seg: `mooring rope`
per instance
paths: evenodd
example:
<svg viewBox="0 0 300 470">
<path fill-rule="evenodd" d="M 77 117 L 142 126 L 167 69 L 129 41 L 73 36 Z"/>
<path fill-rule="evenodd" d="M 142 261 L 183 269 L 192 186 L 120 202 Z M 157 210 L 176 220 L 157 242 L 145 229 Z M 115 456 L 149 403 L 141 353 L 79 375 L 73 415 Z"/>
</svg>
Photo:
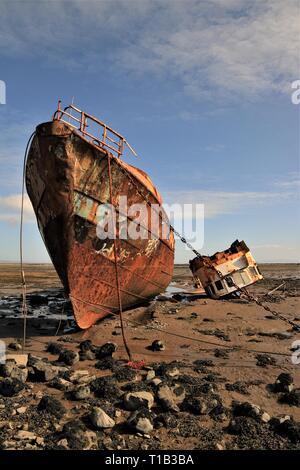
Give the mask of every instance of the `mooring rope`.
<svg viewBox="0 0 300 470">
<path fill-rule="evenodd" d="M 121 329 L 124 346 L 130 362 L 132 361 L 132 357 L 130 349 L 126 339 L 123 317 L 122 303 L 120 290 L 119 273 L 118 269 L 117 252 L 118 252 L 117 247 L 117 233 L 116 220 L 113 214 L 113 225 L 115 233 L 113 237 L 114 257 L 115 275 L 116 279 L 117 297 L 118 295 L 119 312 Z M 112 184 L 111 163 L 111 158 L 110 154 L 107 154 L 108 164 L 109 185 L 110 199 L 111 206 L 113 206 Z"/>
<path fill-rule="evenodd" d="M 26 345 L 27 318 L 27 305 L 26 301 L 27 291 L 26 281 L 23 263 L 23 233 L 24 211 L 24 207 L 25 185 L 25 176 L 26 164 L 28 152 L 29 147 L 36 132 L 35 130 L 29 138 L 26 146 L 23 163 L 22 180 L 22 191 L 21 202 L 20 225 L 19 245 L 20 255 L 20 265 L 22 288 L 22 306 L 21 311 L 23 318 L 23 352 L 24 352 Z"/>
</svg>

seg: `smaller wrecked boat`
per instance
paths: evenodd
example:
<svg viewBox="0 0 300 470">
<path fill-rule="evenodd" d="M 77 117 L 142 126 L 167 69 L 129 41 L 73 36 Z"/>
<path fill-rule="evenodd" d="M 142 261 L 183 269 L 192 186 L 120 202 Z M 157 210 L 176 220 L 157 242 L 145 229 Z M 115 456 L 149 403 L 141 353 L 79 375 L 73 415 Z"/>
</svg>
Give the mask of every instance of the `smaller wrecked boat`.
<svg viewBox="0 0 300 470">
<path fill-rule="evenodd" d="M 263 277 L 254 258 L 245 242 L 236 240 L 231 245 L 229 248 L 221 252 L 217 252 L 211 256 L 203 256 L 197 257 L 190 261 L 189 265 L 193 275 L 196 288 L 203 287 L 209 297 L 216 299 L 235 292 L 239 289 L 246 287 L 264 278 Z"/>
</svg>

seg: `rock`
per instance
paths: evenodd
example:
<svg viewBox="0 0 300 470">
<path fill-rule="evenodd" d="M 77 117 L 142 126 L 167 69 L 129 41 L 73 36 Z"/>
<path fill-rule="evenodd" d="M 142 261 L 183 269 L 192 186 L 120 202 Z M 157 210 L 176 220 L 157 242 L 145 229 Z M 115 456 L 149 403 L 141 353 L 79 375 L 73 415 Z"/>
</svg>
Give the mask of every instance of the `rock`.
<svg viewBox="0 0 300 470">
<path fill-rule="evenodd" d="M 268 423 L 270 421 L 271 417 L 267 412 L 263 412 L 260 417 L 261 421 L 265 423 Z"/>
<path fill-rule="evenodd" d="M 24 388 L 24 383 L 17 379 L 8 377 L 0 381 L 0 395 L 2 395 L 6 397 L 11 397 L 16 395 L 21 392 Z"/>
<path fill-rule="evenodd" d="M 15 436 L 15 439 L 20 440 L 26 440 L 35 441 L 37 437 L 33 432 L 20 430 L 20 431 L 17 432 Z"/>
<path fill-rule="evenodd" d="M 111 438 L 108 436 L 107 436 L 102 440 L 102 444 L 104 447 L 104 449 L 109 450 L 114 450 L 113 442 Z"/>
<path fill-rule="evenodd" d="M 94 407 L 89 417 L 92 424 L 97 428 L 111 428 L 115 426 L 115 421 L 106 414 L 104 410 L 99 407 Z"/>
<path fill-rule="evenodd" d="M 68 374 L 67 372 L 66 377 L 69 381 L 73 383 L 78 384 L 86 383 L 90 381 L 90 377 L 93 379 L 93 376 L 90 376 L 90 373 L 88 370 L 79 370 L 81 369 L 74 371 L 68 371 Z"/>
<path fill-rule="evenodd" d="M 175 403 L 178 404 L 182 403 L 185 398 L 186 394 L 185 388 L 180 385 L 177 385 L 171 388 L 174 396 Z M 209 385 L 211 385 L 210 383 Z"/>
<path fill-rule="evenodd" d="M 112 378 L 113 377 L 99 377 L 91 381 L 90 386 L 92 391 L 94 391 L 95 395 L 100 398 L 104 398 L 110 401 L 110 402 L 114 402 L 119 399 L 122 394 L 121 390 L 117 387 Z"/>
<path fill-rule="evenodd" d="M 294 422 L 294 421 L 290 419 L 286 419 L 281 423 L 277 426 L 276 431 L 277 432 L 281 435 L 286 437 L 291 440 L 291 442 L 295 443 L 299 443 L 300 441 L 300 423 Z"/>
<path fill-rule="evenodd" d="M 29 379 L 33 381 L 40 382 L 46 382 L 51 380 L 56 376 L 58 375 L 58 370 L 50 364 L 47 362 L 40 359 L 37 359 L 39 360 L 33 362 L 33 364 L 29 369 Z"/>
<path fill-rule="evenodd" d="M 44 444 L 44 438 L 40 437 L 38 437 L 36 438 L 36 442 L 39 446 L 43 446 Z"/>
<path fill-rule="evenodd" d="M 18 415 L 19 414 L 23 414 L 27 411 L 27 407 L 23 406 L 24 407 L 20 407 L 16 409 Z"/>
<path fill-rule="evenodd" d="M 137 432 L 144 434 L 148 434 L 152 432 L 153 430 L 153 425 L 152 423 L 149 415 L 143 411 L 136 410 L 131 416 L 130 416 L 127 422 L 127 423 L 129 427 Z"/>
<path fill-rule="evenodd" d="M 229 433 L 237 435 L 241 435 L 245 436 L 252 435 L 257 435 L 259 432 L 259 427 L 260 425 L 254 418 L 245 416 L 237 416 L 237 417 L 231 420 L 229 424 L 227 429 Z"/>
<path fill-rule="evenodd" d="M 162 380 L 160 378 L 156 377 L 152 380 L 151 379 L 151 383 L 156 386 L 157 386 L 162 383 Z"/>
<path fill-rule="evenodd" d="M 28 369 L 26 368 L 20 368 L 16 366 L 13 370 L 10 376 L 12 378 L 14 378 L 19 380 L 24 383 L 25 383 L 28 377 Z"/>
<path fill-rule="evenodd" d="M 266 354 L 260 354 L 256 355 L 256 357 L 257 360 L 256 365 L 262 367 L 266 367 L 269 365 L 276 365 L 276 361 L 275 358 Z"/>
<path fill-rule="evenodd" d="M 79 345 L 79 347 L 80 351 L 86 353 L 84 352 L 90 351 L 94 352 L 94 347 L 91 341 L 92 340 L 83 340 Z"/>
<path fill-rule="evenodd" d="M 9 343 L 8 348 L 9 349 L 17 351 L 22 350 L 22 345 L 18 342 L 17 341 Z"/>
<path fill-rule="evenodd" d="M 163 376 L 169 378 L 167 377 L 173 378 L 179 376 L 180 372 L 176 365 L 171 363 L 170 364 L 166 364 L 162 363 L 157 369 L 156 372 L 158 376 Z"/>
<path fill-rule="evenodd" d="M 65 424 L 62 431 L 63 436 L 67 441 L 69 449 L 82 450 L 88 450 L 92 448 L 97 446 L 97 437 L 95 433 L 87 430 L 86 426 L 80 421 L 75 421 L 69 422 Z"/>
<path fill-rule="evenodd" d="M 128 367 L 115 367 L 114 370 L 114 376 L 118 382 L 126 382 L 130 381 L 132 382 L 137 380 L 137 371 L 132 369 Z"/>
<path fill-rule="evenodd" d="M 269 421 L 270 426 L 276 430 L 281 424 L 285 421 L 291 420 L 291 416 L 287 415 L 279 415 L 281 416 L 271 418 L 270 423 Z"/>
<path fill-rule="evenodd" d="M 246 382 L 242 381 L 237 381 L 233 383 L 226 383 L 225 386 L 226 390 L 231 391 L 232 391 L 245 395 L 249 395 L 248 386 Z"/>
<path fill-rule="evenodd" d="M 215 445 L 215 449 L 217 450 L 221 450 L 219 451 L 224 450 L 225 450 L 225 449 L 224 445 L 220 444 L 221 443 L 216 443 Z"/>
<path fill-rule="evenodd" d="M 154 370 L 150 370 L 147 372 L 146 379 L 147 380 L 149 381 L 154 379 L 155 377 L 155 372 Z"/>
<path fill-rule="evenodd" d="M 150 348 L 151 350 L 156 351 L 161 351 L 165 350 L 165 346 L 163 342 L 160 340 L 154 340 L 151 345 Z"/>
<path fill-rule="evenodd" d="M 197 389 L 197 393 L 204 394 L 215 393 L 215 391 L 216 387 L 217 387 L 215 383 L 205 382 L 205 383 L 197 385 L 195 388 L 195 392 Z"/>
<path fill-rule="evenodd" d="M 63 448 L 64 449 L 69 450 L 68 444 L 68 440 L 64 438 L 64 439 L 59 440 L 57 443 L 58 446 Z"/>
<path fill-rule="evenodd" d="M 72 390 L 73 386 L 74 385 L 70 382 L 60 377 L 55 377 L 49 384 L 49 386 L 62 391 L 68 391 Z"/>
<path fill-rule="evenodd" d="M 114 366 L 115 361 L 114 360 L 112 357 L 108 356 L 108 357 L 103 358 L 96 362 L 95 367 L 96 368 L 101 370 L 105 370 L 112 369 Z"/>
<path fill-rule="evenodd" d="M 90 392 L 91 394 L 90 387 L 86 385 L 79 385 L 73 390 L 72 395 L 73 399 L 78 400 L 84 400 L 90 397 Z"/>
<path fill-rule="evenodd" d="M 279 401 L 282 403 L 286 403 L 292 406 L 300 407 L 300 389 L 296 389 L 284 394 L 280 397 Z"/>
<path fill-rule="evenodd" d="M 11 354 L 6 354 L 6 361 L 14 361 L 17 366 L 21 367 L 25 367 L 27 366 L 28 358 L 28 354 L 24 354 L 16 353 L 18 354 L 9 353 Z"/>
<path fill-rule="evenodd" d="M 38 405 L 38 409 L 39 411 L 44 410 L 51 414 L 57 418 L 61 418 L 66 413 L 66 409 L 65 408 L 58 399 L 54 398 L 55 397 L 45 395 L 41 400 Z"/>
<path fill-rule="evenodd" d="M 163 427 L 169 429 L 173 429 L 177 427 L 179 422 L 179 420 L 177 416 L 170 412 L 165 412 L 161 414 L 155 419 L 155 428 L 159 428 Z"/>
<path fill-rule="evenodd" d="M 271 418 L 269 414 L 265 412 L 257 405 L 247 402 L 239 403 L 241 402 L 234 402 L 233 405 L 233 413 L 235 416 L 239 416 L 250 417 L 257 420 L 267 423 Z"/>
<path fill-rule="evenodd" d="M 166 385 L 162 384 L 164 385 L 162 385 L 158 387 L 157 396 L 160 403 L 164 411 L 174 411 L 178 413 L 179 409 L 176 403 L 176 397 L 168 385 Z"/>
<path fill-rule="evenodd" d="M 107 342 L 109 343 L 106 343 L 97 349 L 96 354 L 97 359 L 101 359 L 107 357 L 112 357 L 112 356 L 117 349 L 117 345 L 116 344 L 112 342 Z"/>
<path fill-rule="evenodd" d="M 91 360 L 95 360 L 96 356 L 95 353 L 90 350 L 88 350 L 84 352 L 80 351 L 79 355 L 80 357 L 80 361 L 88 360 L 91 361 Z"/>
<path fill-rule="evenodd" d="M 206 359 L 201 359 L 199 360 L 195 360 L 193 363 L 196 367 L 195 366 L 196 370 L 201 370 L 201 368 L 210 367 L 214 367 L 214 364 L 212 360 Z"/>
<path fill-rule="evenodd" d="M 0 365 L 0 376 L 5 377 L 9 377 L 17 379 L 25 383 L 27 379 L 28 375 L 28 369 L 26 368 L 21 368 L 16 365 L 14 361 L 10 360 L 4 364 Z"/>
<path fill-rule="evenodd" d="M 60 355 L 63 351 L 64 349 L 62 345 L 56 342 L 51 342 L 47 344 L 46 351 L 50 353 L 51 354 L 56 355 Z"/>
<path fill-rule="evenodd" d="M 58 360 L 59 362 L 63 362 L 67 365 L 71 366 L 78 362 L 79 362 L 80 358 L 78 353 L 77 352 L 65 349 L 66 350 L 63 350 L 59 356 Z"/>
<path fill-rule="evenodd" d="M 229 358 L 229 354 L 227 350 L 223 349 L 215 349 L 214 356 L 218 358 L 222 358 L 227 359 Z"/>
<path fill-rule="evenodd" d="M 274 386 L 274 391 L 277 392 L 291 392 L 293 389 L 293 378 L 291 374 L 287 373 L 281 373 L 276 380 Z"/>
<path fill-rule="evenodd" d="M 218 406 L 218 401 L 214 398 L 213 398 L 206 396 L 201 396 L 195 397 L 191 395 L 189 395 L 183 400 L 182 405 L 182 409 L 183 411 L 187 411 L 196 415 L 202 415 L 210 413 L 214 408 Z"/>
<path fill-rule="evenodd" d="M 215 421 L 219 422 L 223 422 L 227 420 L 228 416 L 230 415 L 230 411 L 222 404 L 219 403 L 218 405 L 211 410 L 209 414 L 211 418 Z"/>
<path fill-rule="evenodd" d="M 136 391 L 138 392 L 134 392 L 126 393 L 123 400 L 124 406 L 127 410 L 132 410 L 130 411 L 136 410 L 140 408 L 147 407 L 145 408 L 151 409 L 154 403 L 154 399 L 153 395 L 149 392 L 141 391 Z"/>
</svg>

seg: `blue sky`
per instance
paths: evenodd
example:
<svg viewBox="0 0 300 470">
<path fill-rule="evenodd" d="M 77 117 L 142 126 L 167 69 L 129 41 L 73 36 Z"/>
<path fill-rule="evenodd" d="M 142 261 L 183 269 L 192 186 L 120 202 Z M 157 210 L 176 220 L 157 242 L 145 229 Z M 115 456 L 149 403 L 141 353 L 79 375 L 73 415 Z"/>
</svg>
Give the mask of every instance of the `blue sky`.
<svg viewBox="0 0 300 470">
<path fill-rule="evenodd" d="M 6 82 L 7 93 L 5 105 L 0 105 L 0 260 L 18 260 L 18 225 L 22 161 L 27 139 L 37 124 L 50 119 L 60 96 L 66 104 L 72 100 L 80 107 L 106 121 L 125 136 L 138 152 L 139 161 L 130 156 L 125 159 L 148 172 L 167 203 L 205 203 L 204 245 L 202 251 L 209 254 L 225 248 L 236 238 L 245 239 L 259 262 L 299 261 L 299 107 L 291 102 L 291 82 L 300 78 L 299 63 L 299 2 L 292 0 L 225 0 L 167 0 L 25 1 L 3 0 L 0 5 L 0 79 Z M 24 239 L 24 256 L 27 261 L 47 261 L 48 257 L 41 241 L 30 206 L 26 200 Z M 178 262 L 186 261 L 192 256 L 177 241 L 176 258 Z"/>
</svg>

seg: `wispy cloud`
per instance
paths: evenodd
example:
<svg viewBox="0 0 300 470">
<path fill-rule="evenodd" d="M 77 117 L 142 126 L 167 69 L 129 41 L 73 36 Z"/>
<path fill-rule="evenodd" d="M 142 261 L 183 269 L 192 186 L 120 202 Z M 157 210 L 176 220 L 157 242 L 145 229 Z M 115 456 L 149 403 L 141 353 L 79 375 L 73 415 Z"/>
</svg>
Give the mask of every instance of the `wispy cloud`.
<svg viewBox="0 0 300 470">
<path fill-rule="evenodd" d="M 168 204 L 203 204 L 205 218 L 214 218 L 221 215 L 237 213 L 243 209 L 255 208 L 281 204 L 285 202 L 299 201 L 299 195 L 295 188 L 284 185 L 285 181 L 282 181 L 282 187 L 279 191 L 275 186 L 272 191 L 222 191 L 202 190 L 170 191 L 164 193 L 164 201 Z M 190 213 L 186 213 L 188 218 Z"/>
<path fill-rule="evenodd" d="M 208 152 L 219 152 L 225 149 L 225 145 L 223 144 L 216 143 L 208 145 L 207 145 L 204 150 Z"/>
<path fill-rule="evenodd" d="M 298 76 L 299 70 L 298 38 L 299 34 L 299 5 L 297 0 L 208 0 L 201 2 L 194 0 L 177 1 L 169 0 L 133 0 L 87 1 L 74 0 L 57 2 L 1 2 L 0 53 L 5 56 L 36 56 L 44 63 L 67 67 L 84 67 L 86 72 L 97 70 L 106 66 L 129 72 L 136 76 L 151 73 L 164 78 L 171 76 L 179 79 L 185 92 L 197 98 L 255 99 L 269 93 L 290 92 L 290 82 Z"/>
</svg>

